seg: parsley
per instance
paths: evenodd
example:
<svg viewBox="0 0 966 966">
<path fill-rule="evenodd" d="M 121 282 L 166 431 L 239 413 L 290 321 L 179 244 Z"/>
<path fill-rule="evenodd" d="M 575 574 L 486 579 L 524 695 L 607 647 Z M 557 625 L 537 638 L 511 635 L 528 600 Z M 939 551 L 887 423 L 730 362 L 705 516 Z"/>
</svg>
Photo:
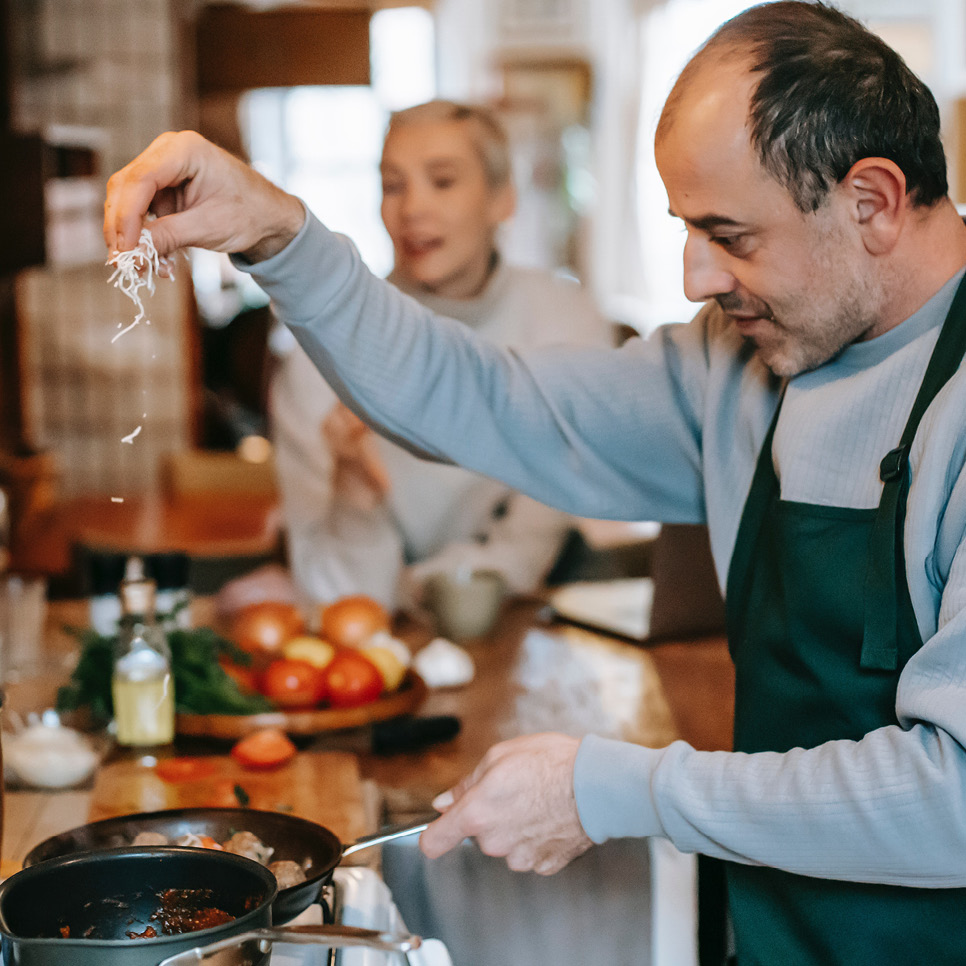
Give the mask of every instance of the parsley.
<svg viewBox="0 0 966 966">
<path fill-rule="evenodd" d="M 274 709 L 274 705 L 265 696 L 245 694 L 217 662 L 220 657 L 225 657 L 236 663 L 247 666 L 252 662 L 249 655 L 209 628 L 174 629 L 168 633 L 176 707 L 179 712 L 206 714 L 252 714 Z M 82 630 L 67 628 L 81 643 L 81 656 L 67 684 L 58 690 L 57 703 L 58 711 L 72 711 L 86 706 L 93 717 L 107 720 L 113 716 L 111 683 L 117 636 L 103 636 L 90 629 Z"/>
</svg>

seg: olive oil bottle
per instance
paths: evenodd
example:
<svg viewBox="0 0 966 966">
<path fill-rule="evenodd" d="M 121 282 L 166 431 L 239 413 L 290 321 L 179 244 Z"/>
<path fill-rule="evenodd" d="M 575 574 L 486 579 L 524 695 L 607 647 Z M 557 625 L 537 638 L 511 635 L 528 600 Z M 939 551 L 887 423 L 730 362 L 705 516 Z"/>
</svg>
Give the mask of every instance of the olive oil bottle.
<svg viewBox="0 0 966 966">
<path fill-rule="evenodd" d="M 120 745 L 141 747 L 163 745 L 172 742 L 174 737 L 174 698 L 170 651 L 165 633 L 155 620 L 155 582 L 146 577 L 142 558 L 132 557 L 127 562 L 125 576 L 120 586 L 122 614 L 119 627 L 118 644 L 112 676 L 112 690 L 117 740 Z"/>
</svg>

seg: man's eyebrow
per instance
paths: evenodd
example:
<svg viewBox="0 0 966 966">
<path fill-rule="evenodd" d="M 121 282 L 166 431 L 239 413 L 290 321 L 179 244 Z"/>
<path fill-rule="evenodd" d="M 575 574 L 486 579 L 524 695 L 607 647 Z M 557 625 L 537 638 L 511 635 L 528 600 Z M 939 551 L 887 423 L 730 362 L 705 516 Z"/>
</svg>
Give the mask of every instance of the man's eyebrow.
<svg viewBox="0 0 966 966">
<path fill-rule="evenodd" d="M 668 211 L 671 216 L 683 220 L 686 224 L 703 231 L 711 232 L 725 228 L 739 228 L 744 227 L 742 223 L 726 216 L 715 215 L 711 214 L 689 219 L 676 214 L 670 207 Z"/>
</svg>

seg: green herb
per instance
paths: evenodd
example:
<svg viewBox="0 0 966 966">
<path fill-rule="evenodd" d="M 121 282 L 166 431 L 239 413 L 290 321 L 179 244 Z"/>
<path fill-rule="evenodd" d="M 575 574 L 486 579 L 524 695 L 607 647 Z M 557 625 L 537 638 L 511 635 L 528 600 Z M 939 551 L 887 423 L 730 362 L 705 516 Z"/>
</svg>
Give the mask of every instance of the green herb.
<svg viewBox="0 0 966 966">
<path fill-rule="evenodd" d="M 243 693 L 218 662 L 221 656 L 247 667 L 252 661 L 247 653 L 209 628 L 174 629 L 168 633 L 176 707 L 179 712 L 206 714 L 252 714 L 274 709 L 274 705 L 264 696 Z M 103 636 L 90 629 L 82 630 L 66 628 L 81 642 L 81 655 L 68 684 L 58 690 L 57 710 L 70 711 L 86 707 L 96 717 L 108 719 L 113 715 L 111 684 L 117 636 Z"/>
<path fill-rule="evenodd" d="M 235 784 L 233 790 L 236 799 L 242 808 L 248 807 L 250 800 L 250 796 L 242 786 L 238 784 Z"/>
</svg>

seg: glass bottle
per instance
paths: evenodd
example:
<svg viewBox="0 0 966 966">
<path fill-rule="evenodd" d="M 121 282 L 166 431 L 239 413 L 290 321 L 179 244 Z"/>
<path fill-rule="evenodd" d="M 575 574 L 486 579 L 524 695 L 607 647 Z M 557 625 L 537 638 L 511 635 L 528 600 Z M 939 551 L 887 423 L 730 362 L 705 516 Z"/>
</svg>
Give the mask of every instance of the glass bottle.
<svg viewBox="0 0 966 966">
<path fill-rule="evenodd" d="M 170 652 L 165 633 L 155 620 L 155 582 L 145 576 L 143 560 L 137 556 L 128 560 L 124 579 L 120 587 L 122 613 L 112 680 L 112 692 L 118 743 L 127 746 L 152 746 L 170 743 L 174 737 L 174 699 Z"/>
</svg>

